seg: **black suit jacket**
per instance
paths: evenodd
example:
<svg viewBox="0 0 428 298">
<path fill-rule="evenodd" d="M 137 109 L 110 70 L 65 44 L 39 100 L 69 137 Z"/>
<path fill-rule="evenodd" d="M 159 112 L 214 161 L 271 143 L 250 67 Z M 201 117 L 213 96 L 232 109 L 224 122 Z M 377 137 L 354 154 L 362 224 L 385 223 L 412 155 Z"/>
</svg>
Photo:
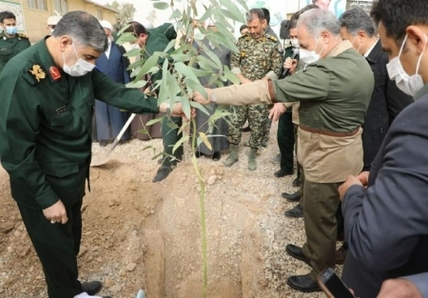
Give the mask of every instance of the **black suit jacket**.
<svg viewBox="0 0 428 298">
<path fill-rule="evenodd" d="M 428 156 L 427 152 L 428 144 L 428 122 L 426 118 L 428 114 L 428 86 L 426 86 L 426 94 L 401 112 L 393 122 L 373 163 L 370 173 L 367 189 L 360 186 L 353 186 L 349 188 L 345 195 L 342 205 L 342 210 L 345 222 L 345 235 L 349 248 L 343 272 L 343 278 L 346 284 L 355 291 L 356 297 L 376 297 L 383 280 L 397 277 L 410 275 L 428 271 Z"/>
<path fill-rule="evenodd" d="M 374 74 L 375 81 L 375 85 L 365 119 L 362 136 L 364 156 L 364 170 L 369 170 L 372 163 L 392 122 L 401 111 L 408 105 L 414 101 L 413 98 L 407 95 L 398 89 L 394 81 L 390 80 L 387 72 L 386 65 L 389 60 L 388 54 L 382 50 L 381 41 L 378 41 L 373 49 L 366 58 Z"/>
</svg>

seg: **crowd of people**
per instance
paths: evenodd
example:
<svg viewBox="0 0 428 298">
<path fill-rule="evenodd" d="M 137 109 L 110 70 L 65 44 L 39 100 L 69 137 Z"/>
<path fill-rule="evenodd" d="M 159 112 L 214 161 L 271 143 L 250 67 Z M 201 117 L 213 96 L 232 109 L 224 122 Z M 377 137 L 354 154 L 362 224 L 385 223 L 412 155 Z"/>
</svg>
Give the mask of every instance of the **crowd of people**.
<svg viewBox="0 0 428 298">
<path fill-rule="evenodd" d="M 195 92 L 193 100 L 206 106 L 211 116 L 219 105 L 230 105 L 233 111 L 227 121 L 220 119 L 211 131 L 207 125 L 209 115 L 196 111 L 194 116 L 200 131 L 223 136 L 210 138 L 211 148 L 201 143 L 196 156 L 208 156 L 215 161 L 220 160 L 222 151 L 230 149 L 224 165 L 231 168 L 238 161 L 243 125 L 248 121 L 249 139 L 248 171 L 257 171 L 257 153 L 266 143 L 272 121 L 278 121 L 277 139 L 279 154 L 271 159 L 280 166 L 274 177 L 298 174 L 292 186 L 301 186 L 297 193 L 282 193 L 282 198 L 299 203 L 285 214 L 291 217 L 303 217 L 306 242 L 302 247 L 289 243 L 283 252 L 311 266 L 311 273 L 291 276 L 286 281 L 291 288 L 304 292 L 321 291 L 316 277 L 326 268 L 344 263 L 342 278 L 358 297 L 428 297 L 428 262 L 425 256 L 428 246 L 427 198 L 428 168 L 424 148 L 428 138 L 428 128 L 423 119 L 428 108 L 428 17 L 428 7 L 423 0 L 378 0 L 368 15 L 362 8 L 351 8 L 338 18 L 328 11 L 329 0 L 313 0 L 313 4 L 294 14 L 287 27 L 289 37 L 282 47 L 269 25 L 269 10 L 256 8 L 249 10 L 234 52 L 205 40 L 202 45 L 194 44 L 198 54 L 208 56 L 207 49 L 216 55 L 224 66 L 230 67 L 240 84 L 214 89 L 209 76 L 199 78 L 209 96 Z M 162 111 L 168 115 L 162 119 L 163 156 L 160 167 L 153 181 L 158 182 L 166 178 L 183 156 L 183 147 L 171 150 L 181 136 L 183 110 L 180 103 L 158 105 L 156 83 L 163 78 L 161 71 L 144 79 L 149 83 L 140 91 L 123 86 L 131 80 L 128 59 L 124 57 L 125 49 L 114 42 L 112 24 L 81 11 L 70 12 L 61 17 L 49 17 L 47 24 L 49 35 L 31 47 L 27 36 L 17 33 L 15 15 L 6 11 L 0 13 L 1 34 L 0 47 L 0 86 L 2 90 L 0 116 L 0 153 L 2 166 L 9 172 L 12 195 L 17 204 L 25 226 L 42 265 L 50 298 L 76 298 L 95 297 L 102 287 L 99 281 L 81 282 L 78 277 L 77 256 L 80 246 L 82 226 L 81 208 L 89 173 L 92 140 L 96 139 L 103 147 L 116 138 L 131 113 L 156 115 Z M 137 22 L 130 22 L 126 31 L 136 36 L 135 47 L 142 50 L 141 64 L 157 51 L 163 51 L 177 35 L 172 23 L 149 29 Z M 207 22 L 207 29 L 216 30 L 216 22 Z M 121 139 L 126 141 L 131 135 L 128 131 Z M 336 251 L 337 241 L 343 241 L 342 247 Z"/>
</svg>

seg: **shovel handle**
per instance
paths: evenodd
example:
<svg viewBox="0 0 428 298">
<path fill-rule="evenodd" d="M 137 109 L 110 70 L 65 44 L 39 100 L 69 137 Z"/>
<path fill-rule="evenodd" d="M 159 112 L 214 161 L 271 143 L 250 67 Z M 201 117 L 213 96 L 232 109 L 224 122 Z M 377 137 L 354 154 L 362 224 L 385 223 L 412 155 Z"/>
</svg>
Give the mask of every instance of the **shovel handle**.
<svg viewBox="0 0 428 298">
<path fill-rule="evenodd" d="M 132 113 L 130 117 L 128 119 L 115 139 L 111 147 L 112 149 L 116 146 L 127 129 L 136 115 L 135 113 Z"/>
</svg>

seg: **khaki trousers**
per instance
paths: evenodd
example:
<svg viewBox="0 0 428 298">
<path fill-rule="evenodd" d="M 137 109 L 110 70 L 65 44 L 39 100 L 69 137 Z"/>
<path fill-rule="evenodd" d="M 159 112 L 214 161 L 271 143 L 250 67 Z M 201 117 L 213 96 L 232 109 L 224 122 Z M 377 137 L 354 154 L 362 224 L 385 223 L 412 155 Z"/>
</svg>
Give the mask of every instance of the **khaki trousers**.
<svg viewBox="0 0 428 298">
<path fill-rule="evenodd" d="M 338 189 L 341 183 L 316 183 L 305 180 L 303 184 L 303 198 L 302 202 L 304 222 L 307 239 L 303 247 L 303 252 L 305 256 L 309 258 L 313 269 L 310 275 L 315 279 L 320 272 L 327 267 L 335 268 L 335 256 L 337 233 L 337 227 L 336 212 L 340 203 Z"/>
</svg>

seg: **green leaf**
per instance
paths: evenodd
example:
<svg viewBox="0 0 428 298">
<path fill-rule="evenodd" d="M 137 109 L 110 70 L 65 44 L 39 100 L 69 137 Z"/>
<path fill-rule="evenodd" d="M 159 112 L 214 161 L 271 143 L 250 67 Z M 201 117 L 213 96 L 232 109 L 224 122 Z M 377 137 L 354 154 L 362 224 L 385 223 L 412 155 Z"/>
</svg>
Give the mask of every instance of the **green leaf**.
<svg viewBox="0 0 428 298">
<path fill-rule="evenodd" d="M 188 99 L 185 99 L 181 100 L 181 102 L 183 111 L 188 119 L 191 119 L 191 110 L 190 101 Z"/>
<path fill-rule="evenodd" d="M 140 55 L 141 51 L 141 49 L 133 49 L 123 54 L 123 56 L 128 57 L 135 57 Z"/>
<path fill-rule="evenodd" d="M 212 146 L 208 139 L 208 138 L 205 133 L 201 132 L 199 132 L 199 136 L 202 140 L 205 145 L 206 145 L 209 150 L 212 150 Z"/>
<path fill-rule="evenodd" d="M 214 69 L 218 69 L 217 64 L 215 63 L 210 59 L 202 55 L 198 55 L 196 62 L 202 69 L 211 71 Z"/>
<path fill-rule="evenodd" d="M 133 43 L 138 39 L 132 34 L 134 33 L 127 32 L 120 35 L 116 42 L 117 44 L 122 45 L 125 43 L 130 42 L 128 43 Z"/>
<path fill-rule="evenodd" d="M 163 117 L 157 117 L 159 118 L 152 119 L 145 124 L 145 126 L 150 126 L 162 121 L 163 119 Z"/>
<path fill-rule="evenodd" d="M 133 81 L 125 85 L 128 88 L 140 88 L 144 87 L 147 83 L 145 80 L 142 80 L 138 81 Z"/>
<path fill-rule="evenodd" d="M 215 63 L 216 67 L 217 70 L 221 70 L 223 68 L 223 64 L 222 63 L 216 54 L 215 54 L 204 45 L 202 45 L 203 52 Z M 212 36 L 214 36 L 213 34 Z"/>
<path fill-rule="evenodd" d="M 190 88 L 193 91 L 197 91 L 203 95 L 206 99 L 208 96 L 208 95 L 205 89 L 200 83 L 199 81 L 194 81 L 189 78 L 186 78 L 185 81 L 186 86 Z"/>
<path fill-rule="evenodd" d="M 249 10 L 247 4 L 246 5 L 246 0 L 236 0 L 240 5 L 243 9 L 244 11 L 248 11 Z"/>
<path fill-rule="evenodd" d="M 230 18 L 234 20 L 242 23 L 246 23 L 245 20 L 244 16 L 239 9 L 235 4 L 234 1 L 226 0 L 219 0 L 221 5 L 225 7 L 230 14 L 231 16 Z"/>
<path fill-rule="evenodd" d="M 177 62 L 179 63 L 175 63 L 175 69 L 180 73 L 186 77 L 187 77 L 195 81 L 198 81 L 197 76 L 194 74 L 193 69 L 193 68 L 187 66 L 183 63 L 181 62 Z"/>
<path fill-rule="evenodd" d="M 117 32 L 118 36 L 119 36 L 125 33 L 123 32 L 131 26 L 130 24 L 125 24 L 127 25 L 124 25 L 118 33 Z"/>
<path fill-rule="evenodd" d="M 206 10 L 204 14 L 199 18 L 200 22 L 204 22 L 212 16 L 214 11 L 214 6 L 213 8 L 212 6 L 207 9 Z"/>
<path fill-rule="evenodd" d="M 137 68 L 140 68 L 141 70 L 141 66 L 144 64 L 144 60 L 138 60 L 136 61 L 129 66 L 127 70 L 133 70 Z"/>
<path fill-rule="evenodd" d="M 202 105 L 194 101 L 190 101 L 190 106 L 199 110 L 200 111 L 201 111 L 205 114 L 209 116 L 210 114 L 205 107 L 205 106 Z"/>
<path fill-rule="evenodd" d="M 181 19 L 182 15 L 181 11 L 179 9 L 175 9 L 173 13 L 170 17 L 169 20 L 180 19 Z"/>
<path fill-rule="evenodd" d="M 173 147 L 172 152 L 174 153 L 183 143 L 188 141 L 189 139 L 189 135 L 186 135 L 181 138 L 181 139 L 177 141 Z"/>
<path fill-rule="evenodd" d="M 172 98 L 175 102 L 175 98 L 177 97 L 181 90 L 177 80 L 170 72 L 167 72 L 166 79 L 166 85 L 168 89 L 168 93 L 169 97 L 167 97 L 171 100 Z"/>
<path fill-rule="evenodd" d="M 155 8 L 160 10 L 164 10 L 170 7 L 168 3 L 164 2 L 156 2 L 158 3 L 154 3 L 153 6 Z"/>
<path fill-rule="evenodd" d="M 156 52 L 146 60 L 139 73 L 136 77 L 136 80 L 140 80 L 143 76 L 144 75 L 148 73 L 153 67 L 157 65 L 159 54 L 160 53 Z"/>
<path fill-rule="evenodd" d="M 163 52 L 166 53 L 168 53 L 171 49 L 175 47 L 176 41 L 174 38 L 173 40 L 171 40 L 164 50 Z M 164 59 L 166 56 L 165 54 Z"/>
</svg>

